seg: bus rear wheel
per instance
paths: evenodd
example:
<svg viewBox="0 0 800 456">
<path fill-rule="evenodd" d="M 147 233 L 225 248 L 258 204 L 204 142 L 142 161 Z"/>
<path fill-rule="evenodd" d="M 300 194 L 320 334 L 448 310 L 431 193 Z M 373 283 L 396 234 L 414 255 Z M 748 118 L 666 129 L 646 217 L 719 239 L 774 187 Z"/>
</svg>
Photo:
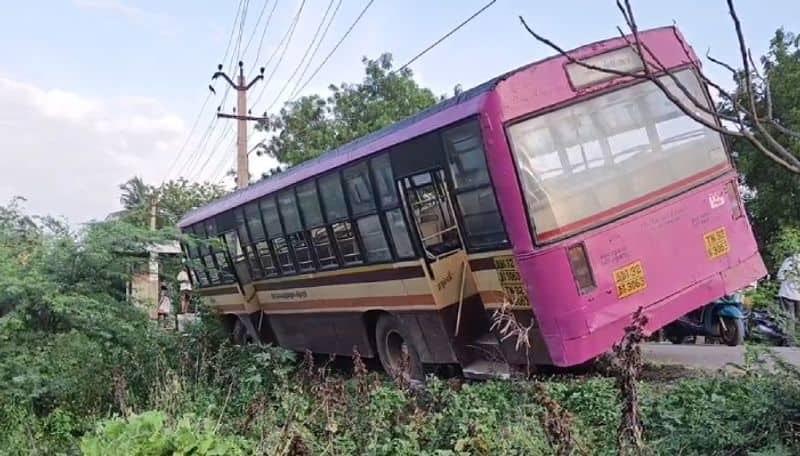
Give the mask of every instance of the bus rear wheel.
<svg viewBox="0 0 800 456">
<path fill-rule="evenodd" d="M 248 332 L 246 326 L 241 320 L 237 318 L 234 324 L 233 329 L 231 334 L 231 338 L 234 345 L 242 346 L 247 345 L 254 344 L 255 342 Z"/>
<path fill-rule="evenodd" d="M 398 319 L 394 315 L 384 314 L 379 317 L 375 329 L 376 346 L 383 369 L 393 377 L 401 375 L 413 380 L 420 381 L 424 380 L 424 370 L 417 351 L 408 337 Z"/>
</svg>

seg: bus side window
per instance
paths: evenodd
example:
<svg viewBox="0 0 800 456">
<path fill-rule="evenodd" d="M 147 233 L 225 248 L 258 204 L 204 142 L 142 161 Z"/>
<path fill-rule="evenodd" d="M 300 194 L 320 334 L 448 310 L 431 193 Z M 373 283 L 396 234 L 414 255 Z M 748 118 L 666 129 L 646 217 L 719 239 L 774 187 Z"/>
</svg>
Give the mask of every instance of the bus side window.
<svg viewBox="0 0 800 456">
<path fill-rule="evenodd" d="M 489 174 L 478 121 L 473 120 L 463 124 L 446 130 L 443 135 L 451 175 L 455 189 L 455 197 L 469 247 L 482 249 L 502 246 L 509 242 L 501 219 Z"/>
<path fill-rule="evenodd" d="M 389 208 L 398 205 L 397 193 L 390 161 L 387 152 L 370 160 L 370 164 L 378 193 L 377 197 L 382 208 Z"/>
<path fill-rule="evenodd" d="M 396 251 L 398 258 L 412 258 L 415 254 L 409 235 L 408 228 L 405 222 L 401 209 L 397 208 L 386 212 L 386 218 L 388 226 Z"/>
<path fill-rule="evenodd" d="M 362 218 L 357 221 L 358 228 L 364 245 L 366 257 L 369 262 L 378 262 L 391 260 L 392 256 L 387 243 L 379 217 L 376 213 Z"/>
<path fill-rule="evenodd" d="M 279 237 L 272 240 L 272 244 L 278 260 L 278 264 L 282 273 L 295 273 L 295 268 L 291 257 L 286 239 L 283 237 Z"/>
<path fill-rule="evenodd" d="M 338 266 L 338 262 L 329 237 L 327 229 L 323 227 L 311 229 L 312 244 L 313 243 L 320 267 L 324 269 Z"/>
<path fill-rule="evenodd" d="M 341 184 L 338 172 L 333 172 L 320 178 L 318 182 L 324 208 L 328 223 L 330 223 L 344 219 L 348 217 L 347 209 Z"/>
<path fill-rule="evenodd" d="M 347 188 L 347 196 L 351 206 L 354 215 L 360 215 L 375 210 L 375 205 L 372 193 L 370 180 L 366 161 L 344 169 L 342 174 Z"/>
<path fill-rule="evenodd" d="M 342 259 L 345 265 L 349 265 L 362 263 L 363 261 L 352 227 L 351 223 L 347 221 L 332 224 L 332 229 L 336 243 L 341 253 Z"/>
</svg>

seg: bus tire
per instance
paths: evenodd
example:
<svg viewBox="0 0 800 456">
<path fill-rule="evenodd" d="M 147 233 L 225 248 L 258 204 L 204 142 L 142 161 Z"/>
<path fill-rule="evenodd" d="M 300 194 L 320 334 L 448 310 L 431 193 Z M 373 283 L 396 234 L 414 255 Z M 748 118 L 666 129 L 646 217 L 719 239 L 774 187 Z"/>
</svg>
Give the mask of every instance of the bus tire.
<svg viewBox="0 0 800 456">
<path fill-rule="evenodd" d="M 254 342 L 248 333 L 247 329 L 244 324 L 241 320 L 237 318 L 234 324 L 231 336 L 233 344 L 241 346 L 248 345 Z"/>
<path fill-rule="evenodd" d="M 375 330 L 376 346 L 382 367 L 390 376 L 403 375 L 412 380 L 420 381 L 424 380 L 424 372 L 418 353 L 398 319 L 392 314 L 381 314 L 377 321 Z"/>
</svg>

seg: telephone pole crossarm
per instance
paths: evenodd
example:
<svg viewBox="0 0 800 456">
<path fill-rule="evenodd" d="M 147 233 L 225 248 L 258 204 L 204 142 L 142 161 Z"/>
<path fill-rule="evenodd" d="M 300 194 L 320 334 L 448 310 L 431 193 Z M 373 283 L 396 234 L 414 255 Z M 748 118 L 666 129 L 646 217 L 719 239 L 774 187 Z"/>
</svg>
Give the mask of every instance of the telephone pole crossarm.
<svg viewBox="0 0 800 456">
<path fill-rule="evenodd" d="M 260 73 L 252 79 L 249 83 L 245 84 L 245 79 L 243 67 L 243 61 L 238 61 L 239 71 L 236 82 L 223 71 L 223 64 L 218 65 L 218 70 L 212 76 L 212 81 L 222 77 L 237 93 L 237 106 L 233 114 L 217 113 L 217 118 L 234 119 L 237 121 L 237 187 L 240 189 L 247 187 L 249 180 L 249 164 L 247 146 L 247 121 L 263 122 L 267 120 L 266 112 L 263 116 L 252 116 L 247 109 L 246 96 L 247 92 L 257 82 L 263 79 L 265 68 L 260 67 Z M 209 89 L 215 94 L 213 86 L 209 85 Z"/>
</svg>

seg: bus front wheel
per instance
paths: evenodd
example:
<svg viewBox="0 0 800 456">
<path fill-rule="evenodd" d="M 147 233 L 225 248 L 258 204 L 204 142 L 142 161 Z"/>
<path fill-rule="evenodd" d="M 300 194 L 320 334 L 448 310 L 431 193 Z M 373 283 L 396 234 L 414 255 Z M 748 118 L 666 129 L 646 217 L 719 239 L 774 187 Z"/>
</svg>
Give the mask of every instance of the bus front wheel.
<svg viewBox="0 0 800 456">
<path fill-rule="evenodd" d="M 424 371 L 417 352 L 397 318 L 393 315 L 385 314 L 379 317 L 375 328 L 376 346 L 382 366 L 387 373 L 393 377 L 400 375 L 419 381 L 424 380 Z"/>
</svg>

